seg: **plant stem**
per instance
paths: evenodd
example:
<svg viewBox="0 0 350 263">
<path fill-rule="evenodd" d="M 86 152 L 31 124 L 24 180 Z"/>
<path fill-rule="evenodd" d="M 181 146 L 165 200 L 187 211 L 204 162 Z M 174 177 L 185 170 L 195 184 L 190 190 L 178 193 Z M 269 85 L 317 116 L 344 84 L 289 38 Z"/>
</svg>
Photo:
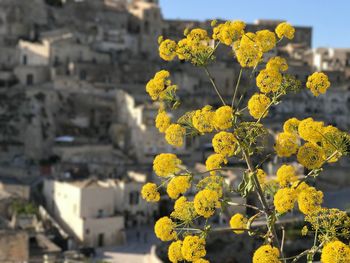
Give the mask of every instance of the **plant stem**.
<svg viewBox="0 0 350 263">
<path fill-rule="evenodd" d="M 232 100 L 231 106 L 233 109 L 235 99 L 236 99 L 237 92 L 240 82 L 242 74 L 243 68 L 241 68 L 239 74 L 237 82 L 235 88 Z"/>
<path fill-rule="evenodd" d="M 269 218 L 272 214 L 267 202 L 260 184 L 257 177 L 256 173 L 253 172 L 255 171 L 250 157 L 246 152 L 246 151 L 242 149 L 244 157 L 246 161 L 249 171 L 254 174 L 253 175 L 254 184 L 255 184 L 258 196 L 265 212 L 268 226 L 269 230 L 271 230 L 276 247 L 280 250 L 281 246 L 279 241 L 278 238 L 274 221 L 270 226 L 270 222 Z M 283 257 L 284 259 L 283 251 L 280 251 L 282 259 Z"/>
<path fill-rule="evenodd" d="M 219 97 L 224 106 L 226 106 L 226 104 L 220 93 L 214 80 L 207 68 L 205 65 L 204 67 L 203 67 L 207 75 L 210 80 L 211 84 L 213 85 L 214 89 Z"/>
</svg>

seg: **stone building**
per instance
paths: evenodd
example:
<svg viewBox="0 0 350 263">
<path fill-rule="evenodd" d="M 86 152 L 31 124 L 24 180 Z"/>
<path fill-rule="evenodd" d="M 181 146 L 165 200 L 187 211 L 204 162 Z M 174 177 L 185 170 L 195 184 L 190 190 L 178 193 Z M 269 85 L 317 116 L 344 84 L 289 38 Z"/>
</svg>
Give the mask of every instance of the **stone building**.
<svg viewBox="0 0 350 263">
<path fill-rule="evenodd" d="M 138 182 L 134 180 L 125 181 L 107 180 L 101 181 L 94 179 L 89 179 L 77 181 L 62 181 L 47 179 L 44 183 L 43 194 L 45 198 L 45 204 L 47 209 L 52 215 L 62 226 L 78 243 L 87 246 L 101 246 L 120 245 L 125 242 L 124 227 L 144 223 L 152 219 L 157 213 L 157 208 L 147 203 L 141 198 L 140 193 L 144 179 Z"/>
</svg>

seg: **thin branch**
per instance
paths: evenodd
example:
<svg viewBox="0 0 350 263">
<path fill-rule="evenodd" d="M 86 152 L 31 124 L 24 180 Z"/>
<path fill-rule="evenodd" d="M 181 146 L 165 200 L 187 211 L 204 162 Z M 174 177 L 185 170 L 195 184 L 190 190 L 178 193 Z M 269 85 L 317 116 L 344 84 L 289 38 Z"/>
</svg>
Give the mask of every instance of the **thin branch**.
<svg viewBox="0 0 350 263">
<path fill-rule="evenodd" d="M 209 69 L 205 66 L 203 67 L 211 83 L 214 88 L 214 89 L 219 97 L 224 106 L 226 106 L 226 104 L 219 91 L 215 82 L 213 78 L 208 70 Z"/>
<path fill-rule="evenodd" d="M 231 106 L 233 109 L 235 99 L 236 99 L 237 92 L 241 79 L 243 68 L 241 67 L 238 78 L 235 88 L 232 100 Z"/>
<path fill-rule="evenodd" d="M 251 208 L 260 212 L 264 213 L 266 212 L 262 210 L 255 206 L 247 204 L 242 204 L 231 202 L 225 202 L 229 205 L 236 206 L 242 206 L 246 207 Z"/>
</svg>

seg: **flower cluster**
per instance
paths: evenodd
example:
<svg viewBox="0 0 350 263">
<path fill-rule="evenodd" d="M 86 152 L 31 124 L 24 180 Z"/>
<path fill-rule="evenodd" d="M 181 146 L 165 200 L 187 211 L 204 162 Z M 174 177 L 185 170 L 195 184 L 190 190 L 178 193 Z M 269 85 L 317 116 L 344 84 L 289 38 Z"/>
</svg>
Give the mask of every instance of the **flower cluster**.
<svg viewBox="0 0 350 263">
<path fill-rule="evenodd" d="M 350 220 L 346 213 L 339 210 L 322 207 L 324 193 L 308 185 L 308 178 L 319 176 L 325 163 L 338 161 L 342 156 L 349 154 L 350 144 L 350 135 L 334 127 L 310 118 L 303 119 L 291 118 L 284 122 L 283 131 L 276 134 L 274 150 L 278 157 L 289 158 L 296 161 L 308 170 L 306 175 L 298 175 L 295 167 L 287 163 L 281 165 L 277 171 L 275 180 L 268 177 L 261 164 L 254 163 L 265 154 L 269 158 L 265 147 L 268 140 L 268 130 L 263 123 L 271 108 L 282 102 L 282 96 L 301 90 L 301 82 L 287 72 L 288 66 L 287 61 L 279 56 L 271 56 L 271 51 L 284 39 L 294 39 L 295 29 L 287 22 L 280 23 L 273 31 L 262 29 L 256 32 L 247 32 L 245 23 L 238 20 L 219 23 L 215 21 L 211 22 L 212 31 L 200 28 L 186 29 L 183 38 L 177 41 L 170 39 L 159 38 L 159 56 L 166 61 L 178 59 L 204 69 L 222 104 L 218 106 L 205 105 L 184 113 L 175 122 L 171 119 L 179 115 L 174 112 L 180 104 L 177 94 L 178 87 L 170 81 L 170 73 L 166 70 L 159 71 L 146 85 L 146 90 L 153 101 L 161 106 L 155 119 L 155 127 L 163 134 L 168 144 L 174 147 L 187 147 L 183 144 L 188 137 L 205 136 L 211 140 L 213 152 L 207 156 L 205 163 L 205 172 L 193 172 L 173 153 L 161 153 L 154 157 L 153 170 L 162 182 L 159 186 L 153 183 L 146 183 L 141 190 L 142 197 L 149 202 L 159 202 L 162 192 L 157 189 L 164 187 L 169 198 L 175 201 L 170 216 L 161 217 L 156 223 L 154 228 L 156 236 L 163 241 L 172 241 L 168 249 L 168 259 L 174 263 L 181 262 L 208 263 L 206 256 L 206 238 L 214 228 L 210 224 L 213 217 L 219 213 L 228 214 L 227 206 L 247 206 L 257 213 L 248 218 L 244 214 L 236 213 L 230 217 L 229 228 L 236 234 L 241 234 L 248 230 L 249 235 L 258 235 L 265 238 L 264 244 L 257 249 L 253 256 L 253 263 L 276 263 L 285 261 L 283 251 L 278 244 L 275 223 L 281 216 L 297 207 L 304 216 L 310 230 L 306 225 L 302 231 L 305 236 L 314 231 L 319 234 L 313 239 L 320 242 L 319 247 L 315 246 L 308 251 L 308 258 L 322 249 L 321 259 L 323 263 L 349 261 L 349 246 L 339 241 L 350 236 Z M 207 66 L 215 61 L 216 51 L 220 44 L 231 50 L 230 59 L 234 58 L 241 68 L 232 93 L 232 102 L 228 106 Z M 223 171 L 231 169 L 228 164 L 238 159 L 243 160 L 248 164 L 238 187 L 227 183 Z M 330 86 L 328 78 L 323 72 L 316 72 L 308 77 L 306 87 L 316 96 L 324 94 Z M 256 89 L 242 94 L 252 94 L 245 106 L 239 105 L 246 100 L 244 96 L 236 102 L 241 77 L 247 74 L 255 77 Z M 239 193 L 243 198 L 253 192 L 258 195 L 261 205 L 239 204 L 229 201 L 233 193 Z M 265 216 L 266 228 L 255 230 L 254 220 Z M 245 122 L 246 108 L 252 118 Z M 262 153 L 253 158 L 256 153 Z"/>
</svg>

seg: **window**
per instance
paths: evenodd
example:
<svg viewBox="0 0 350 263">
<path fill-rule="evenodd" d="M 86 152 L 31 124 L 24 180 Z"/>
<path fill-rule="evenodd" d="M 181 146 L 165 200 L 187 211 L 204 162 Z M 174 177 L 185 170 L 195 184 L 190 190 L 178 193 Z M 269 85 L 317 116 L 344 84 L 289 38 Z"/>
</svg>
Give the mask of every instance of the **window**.
<svg viewBox="0 0 350 263">
<path fill-rule="evenodd" d="M 89 235 L 90 233 L 90 229 L 86 229 L 85 232 L 86 235 Z"/>
<path fill-rule="evenodd" d="M 29 85 L 33 85 L 34 79 L 34 78 L 33 74 L 28 74 L 26 77 L 26 84 Z"/>
<path fill-rule="evenodd" d="M 27 64 L 27 55 L 23 55 L 22 60 L 22 64 L 25 65 Z"/>
<path fill-rule="evenodd" d="M 131 192 L 129 194 L 129 204 L 132 205 L 137 205 L 139 202 L 139 192 L 135 191 Z"/>
</svg>

